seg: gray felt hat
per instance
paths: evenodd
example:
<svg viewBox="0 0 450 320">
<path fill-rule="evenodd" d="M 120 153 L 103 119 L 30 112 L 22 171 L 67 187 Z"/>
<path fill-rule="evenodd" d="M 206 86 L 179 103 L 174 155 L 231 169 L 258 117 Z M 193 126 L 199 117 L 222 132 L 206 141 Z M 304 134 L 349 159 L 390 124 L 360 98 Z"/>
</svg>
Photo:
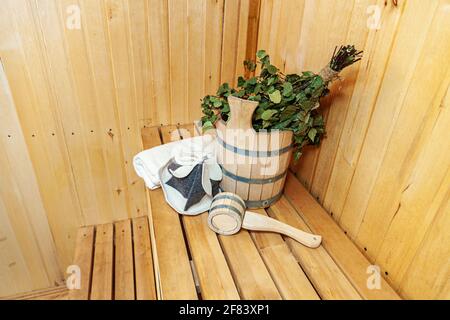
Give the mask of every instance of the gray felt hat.
<svg viewBox="0 0 450 320">
<path fill-rule="evenodd" d="M 213 197 L 219 192 L 219 184 L 222 178 L 222 171 L 220 167 L 217 163 L 214 156 L 210 154 L 204 154 L 200 152 L 190 152 L 192 153 L 179 155 L 172 158 L 161 168 L 159 173 L 162 187 L 167 203 L 180 214 L 189 215 L 198 215 L 209 210 Z"/>
</svg>

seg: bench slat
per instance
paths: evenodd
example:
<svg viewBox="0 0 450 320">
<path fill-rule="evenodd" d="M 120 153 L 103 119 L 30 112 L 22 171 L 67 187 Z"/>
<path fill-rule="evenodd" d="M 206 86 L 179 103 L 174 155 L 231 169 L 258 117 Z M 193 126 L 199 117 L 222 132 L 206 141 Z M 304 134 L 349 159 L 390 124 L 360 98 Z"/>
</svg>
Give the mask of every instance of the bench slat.
<svg viewBox="0 0 450 320">
<path fill-rule="evenodd" d="M 178 130 L 177 126 L 173 125 L 167 125 L 169 126 L 164 126 L 159 129 L 161 129 L 162 143 L 166 144 L 171 142 L 180 140 L 181 138 L 180 134 Z"/>
<path fill-rule="evenodd" d="M 242 230 L 238 233 L 231 236 L 219 236 L 223 250 L 226 256 L 236 284 L 243 299 L 259 300 L 274 299 L 281 299 L 281 296 L 277 289 L 275 284 L 270 275 L 248 231 Z"/>
<path fill-rule="evenodd" d="M 113 224 L 105 224 L 96 226 L 95 252 L 94 257 L 94 262 L 92 279 L 91 300 L 111 300 L 113 293 L 112 289 L 113 287 L 113 233 Z"/>
<path fill-rule="evenodd" d="M 315 249 L 308 248 L 291 239 L 286 237 L 286 242 L 295 256 L 322 299 L 350 299 L 359 300 L 361 297 L 324 248 L 321 246 Z M 284 196 L 279 201 L 271 206 L 269 212 L 272 217 L 307 232 L 311 231 Z"/>
<path fill-rule="evenodd" d="M 323 239 L 323 247 L 327 250 L 330 255 L 361 295 L 364 299 L 400 299 L 399 295 L 395 292 L 385 280 L 381 276 L 381 289 L 372 290 L 368 288 L 367 283 L 368 276 L 367 269 L 371 264 L 367 258 L 361 253 L 357 247 L 344 233 L 329 214 L 320 206 L 314 198 L 295 177 L 292 173 L 289 173 L 286 181 L 285 194 L 299 214 L 311 229 L 314 233 L 322 235 Z"/>
<path fill-rule="evenodd" d="M 203 215 L 191 217 L 184 216 L 183 221 L 190 249 L 199 280 L 202 297 L 203 299 L 224 300 L 240 299 L 237 289 L 216 235 L 211 231 L 207 225 L 207 217 L 204 213 Z"/>
<path fill-rule="evenodd" d="M 114 223 L 115 231 L 115 276 L 114 280 L 115 286 L 115 300 L 135 300 L 134 275 L 133 252 L 131 224 L 130 219 Z"/>
<path fill-rule="evenodd" d="M 319 300 L 320 298 L 312 285 L 285 242 L 280 234 L 264 232 L 251 232 L 252 237 L 267 267 L 283 298 L 290 300 Z M 267 212 L 263 209 L 251 210 L 263 215 L 268 216 Z"/>
<path fill-rule="evenodd" d="M 78 229 L 76 241 L 76 245 L 73 264 L 79 266 L 81 274 L 81 286 L 79 290 L 77 289 L 70 290 L 69 295 L 69 300 L 88 300 L 90 291 L 91 281 L 91 277 L 93 257 L 94 243 L 95 231 L 93 226 L 88 227 L 83 227 Z"/>
<path fill-rule="evenodd" d="M 161 286 L 161 291 L 162 299 L 190 299 L 194 300 L 198 298 L 188 257 L 187 250 L 179 217 L 165 201 L 163 193 L 161 189 L 149 191 L 152 219 L 154 229 L 159 269 L 159 279 Z M 144 140 L 144 148 L 147 149 L 153 146 L 161 144 L 157 128 L 149 128 L 146 132 L 146 140 L 149 136 L 153 137 L 154 141 L 150 143 Z M 169 127 L 161 127 L 164 131 L 163 135 L 170 135 L 174 130 L 172 125 L 172 129 Z"/>
<path fill-rule="evenodd" d="M 183 216 L 182 219 L 189 246 L 197 273 L 203 299 L 214 299 L 218 300 L 239 299 L 239 295 L 216 234 L 210 230 L 207 224 L 207 215 L 203 214 L 198 216 Z M 195 132 L 193 124 L 181 126 L 179 133 L 181 138 L 193 137 Z M 163 133 L 163 139 L 169 137 Z"/>
<path fill-rule="evenodd" d="M 247 231 L 243 230 L 238 234 L 231 237 L 219 236 L 221 244 L 235 282 L 242 299 L 281 299 L 279 292 L 268 271 L 256 247 Z M 204 227 L 207 228 L 206 221 L 204 219 Z M 191 237 L 195 240 L 195 232 Z"/>
<path fill-rule="evenodd" d="M 132 225 L 134 244 L 135 274 L 136 300 L 156 300 L 155 278 L 154 276 L 152 254 L 149 225 L 147 216 L 132 219 Z"/>
</svg>

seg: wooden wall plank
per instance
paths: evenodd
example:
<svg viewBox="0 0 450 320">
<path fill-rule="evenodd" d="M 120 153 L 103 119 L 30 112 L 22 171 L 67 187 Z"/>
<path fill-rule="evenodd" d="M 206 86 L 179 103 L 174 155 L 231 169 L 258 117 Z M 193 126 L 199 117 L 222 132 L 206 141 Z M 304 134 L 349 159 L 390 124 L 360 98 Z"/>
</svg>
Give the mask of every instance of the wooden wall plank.
<svg viewBox="0 0 450 320">
<path fill-rule="evenodd" d="M 308 68 L 318 72 L 334 45 L 350 43 L 364 50 L 363 61 L 343 72 L 343 81 L 339 81 L 331 88 L 332 94 L 322 102 L 327 123 L 327 135 L 319 149 L 308 147 L 297 166 L 291 166 L 299 178 L 340 224 L 372 262 L 380 265 L 388 280 L 407 297 L 407 291 L 402 290 L 402 280 L 412 290 L 423 285 L 418 278 L 416 283 L 408 276 L 411 260 L 416 258 L 419 250 L 445 196 L 442 186 L 449 164 L 445 154 L 436 150 L 437 164 L 424 154 L 432 152 L 431 139 L 442 146 L 445 142 L 433 132 L 438 122 L 443 124 L 441 101 L 448 87 L 448 68 L 443 60 L 448 54 L 448 27 L 443 27 L 448 20 L 448 1 L 434 1 L 426 5 L 419 1 L 399 1 L 395 3 L 378 0 L 335 1 L 331 7 L 327 1 L 298 1 L 296 5 L 303 11 L 288 24 L 299 26 L 284 39 L 285 19 L 289 1 L 280 3 L 275 0 L 262 0 L 259 35 L 259 47 L 275 52 L 273 61 L 285 64 L 285 71 L 298 72 Z M 438 296 L 447 289 L 430 278 L 433 288 L 428 296 Z M 440 278 L 444 275 L 440 267 L 432 266 Z M 286 41 L 299 43 L 297 47 L 284 45 Z M 329 10 L 340 13 L 330 18 Z M 418 297 L 416 290 L 409 297 Z"/>
<path fill-rule="evenodd" d="M 311 183 L 311 193 L 320 200 L 324 199 L 327 189 L 329 178 L 334 167 L 334 162 L 336 154 L 343 128 L 342 124 L 345 120 L 358 76 L 361 63 L 346 69 L 341 72 L 339 81 L 333 84 L 330 89 L 332 93 L 327 98 L 326 104 L 329 109 L 326 121 L 326 135 L 321 144 L 318 155 L 313 179 Z M 367 26 L 367 21 L 361 18 L 366 12 L 368 7 L 376 3 L 372 0 L 363 0 L 354 2 L 346 37 L 341 42 L 345 44 L 351 44 L 359 49 L 365 47 L 368 34 L 371 30 Z"/>
<path fill-rule="evenodd" d="M 2 22 L 0 51 L 10 85 L 15 105 L 27 146 L 29 154 L 40 189 L 41 196 L 57 247 L 60 265 L 65 266 L 69 264 L 73 256 L 75 235 L 81 220 L 81 212 L 73 178 L 63 132 L 57 121 L 47 76 L 48 71 L 42 61 L 39 25 L 34 24 L 34 16 L 28 2 L 22 1 L 6 3 L 0 21 Z M 60 215 L 62 207 L 67 216 Z M 13 143 L 15 137 L 11 135 Z"/>
<path fill-rule="evenodd" d="M 126 170 L 129 207 L 128 216 L 132 217 L 139 216 L 146 212 L 146 203 L 143 180 L 137 177 L 132 164 L 133 157 L 142 150 L 136 92 L 135 88 L 134 67 L 134 60 L 130 49 L 133 45 L 130 36 L 129 6 L 127 2 L 116 0 L 107 0 L 105 9 L 107 14 L 107 25 L 111 47 L 112 66 L 114 77 L 115 90 L 120 126 L 120 132 L 110 132 L 110 134 L 119 135 L 123 138 L 123 143 L 124 165 Z"/>
<path fill-rule="evenodd" d="M 148 41 L 151 48 L 152 84 L 153 82 L 156 115 L 158 124 L 170 124 L 171 122 L 170 68 L 169 53 L 168 12 L 168 6 L 167 1 L 155 0 L 148 1 L 148 19 L 149 37 Z"/>
<path fill-rule="evenodd" d="M 181 0 L 168 0 L 169 47 L 171 102 L 171 123 L 180 123 L 189 118 L 188 105 L 188 77 L 187 73 L 188 67 L 187 63 L 188 53 L 187 39 L 188 31 L 188 26 L 187 1 Z"/>
<path fill-rule="evenodd" d="M 7 0 L 1 13 L 0 54 L 5 67 L 26 144 L 24 151 L 29 154 L 41 196 L 33 206 L 44 208 L 56 246 L 58 262 L 44 257 L 46 263 L 62 270 L 71 263 L 74 252 L 77 228 L 81 225 L 99 224 L 145 214 L 146 200 L 143 183 L 136 176 L 132 167 L 132 157 L 142 149 L 140 131 L 142 127 L 165 123 L 189 122 L 200 118 L 200 99 L 207 93 L 215 92 L 219 84 L 222 71 L 234 73 L 236 69 L 234 63 L 222 66 L 224 0 L 179 1 L 141 0 L 63 1 L 47 0 L 39 1 Z M 236 12 L 228 11 L 227 17 L 236 23 L 235 27 L 228 22 L 227 37 L 235 40 L 227 46 L 227 52 L 239 53 L 239 60 L 246 56 L 248 39 L 256 39 L 259 0 L 235 1 Z"/>
<path fill-rule="evenodd" d="M 0 263 L 0 296 L 3 297 L 19 292 L 21 293 L 30 291 L 33 289 L 31 276 L 23 256 L 21 247 L 15 235 L 15 230 L 9 221 L 7 210 L 2 198 L 0 196 L 0 254 L 2 259 Z"/>
<path fill-rule="evenodd" d="M 204 32 L 206 27 L 206 1 L 188 1 L 187 6 L 187 70 L 187 103 L 188 117 L 182 120 L 181 122 L 190 123 L 201 118 L 202 115 L 200 107 L 199 109 L 200 100 L 205 94 L 205 56 L 206 46 L 211 44 L 206 44 L 205 41 L 206 32 Z"/>
<path fill-rule="evenodd" d="M 59 6 L 56 2 L 49 0 L 36 2 L 34 10 L 41 30 L 42 39 L 45 49 L 45 68 L 48 70 L 49 82 L 56 101 L 61 123 L 64 128 L 64 136 L 68 149 L 78 194 L 86 224 L 92 224 L 97 220 L 101 219 L 98 209 L 98 199 L 96 198 L 95 183 L 92 173 L 92 169 L 91 160 L 89 156 L 87 142 L 84 135 L 85 129 L 82 122 L 82 114 L 76 90 L 69 58 L 67 54 L 64 37 L 64 24 L 59 13 Z"/>
<path fill-rule="evenodd" d="M 428 149 L 425 142 L 430 141 L 431 145 L 444 134 L 442 130 L 445 120 L 445 112 L 442 112 L 443 100 L 450 83 L 450 66 L 445 67 L 450 49 L 450 42 L 443 39 L 450 38 L 450 15 L 441 6 L 438 10 L 429 29 L 424 48 L 416 66 L 387 146 L 384 157 L 378 169 L 378 174 L 364 214 L 364 220 L 355 239 L 361 246 L 365 246 L 370 257 L 378 259 L 382 237 L 388 243 L 392 241 L 392 234 L 399 234 L 398 226 L 402 229 L 401 234 L 410 233 L 405 231 L 409 226 L 405 222 L 410 219 L 420 224 L 421 219 L 428 226 L 433 212 L 430 216 L 423 214 L 432 206 L 445 174 L 445 167 L 450 164 L 449 153 L 443 151 L 448 141 L 442 141 L 438 143 L 442 149 Z M 396 270 L 389 270 L 391 260 L 383 253 L 382 264 L 387 270 L 392 278 L 398 280 Z M 408 250 L 400 244 L 393 250 L 402 256 L 402 264 L 408 260 Z M 415 238 L 418 242 L 425 231 L 415 230 Z M 419 154 L 425 152 L 425 159 L 418 160 Z M 410 211 L 406 220 L 402 210 Z M 414 248 L 415 241 L 411 240 L 408 245 Z M 394 232 L 387 234 L 389 229 Z M 418 170 L 412 169 L 417 165 Z M 443 27 L 442 32 L 437 31 Z M 428 173 L 422 173 L 424 169 Z M 431 155 L 435 157 L 426 158 Z"/>
<path fill-rule="evenodd" d="M 72 30 L 64 27 L 64 19 L 66 8 L 73 2 L 69 1 L 60 1 L 55 9 L 57 10 L 61 21 L 61 28 L 63 40 L 62 44 L 66 57 L 66 65 L 67 76 L 72 83 L 72 91 L 79 111 L 80 121 L 79 131 L 73 131 L 74 135 L 79 136 L 85 143 L 87 159 L 90 165 L 92 181 L 92 186 L 97 205 L 97 214 L 101 223 L 105 223 L 110 220 L 109 213 L 114 212 L 112 204 L 114 194 L 109 179 L 109 173 L 107 170 L 107 160 L 103 151 L 103 137 L 107 132 L 102 133 L 103 129 L 99 122 L 99 115 L 103 110 L 96 108 L 97 103 L 92 73 L 91 62 L 88 57 L 84 34 L 81 30 Z"/>
<path fill-rule="evenodd" d="M 231 85 L 235 85 L 237 80 L 236 77 L 236 66 L 238 62 L 237 59 L 237 55 L 238 41 L 243 39 L 239 39 L 239 30 L 240 8 L 240 0 L 225 0 L 224 6 L 222 50 L 221 69 L 221 83 L 228 83 Z"/>
<path fill-rule="evenodd" d="M 401 16 L 403 7 L 405 2 L 399 2 L 399 9 L 393 9 L 389 7 L 382 7 L 380 0 L 377 4 L 381 10 L 380 24 L 384 27 L 379 30 L 375 29 L 370 31 L 364 49 L 364 58 L 361 62 L 358 77 L 344 124 L 330 179 L 328 183 L 327 191 L 323 200 L 324 207 L 331 212 L 336 219 L 340 218 L 347 194 L 348 189 L 353 177 L 366 134 L 373 110 L 384 75 L 392 46 Z"/>
<path fill-rule="evenodd" d="M 151 48 L 148 41 L 150 32 L 148 23 L 149 7 L 149 2 L 145 0 L 128 1 L 129 9 L 130 36 L 132 45 L 131 47 L 134 71 L 134 83 L 136 94 L 136 100 L 138 112 L 139 128 L 158 124 L 157 119 L 157 114 L 154 89 L 152 81 L 152 73 L 153 67 L 151 64 Z"/>
<path fill-rule="evenodd" d="M 438 211 L 434 220 L 429 229 L 425 238 L 417 252 L 399 286 L 402 294 L 406 297 L 412 299 L 441 299 L 446 300 L 450 299 L 450 289 L 448 280 L 450 276 L 449 272 L 450 268 L 449 262 L 450 250 L 448 245 L 442 245 L 450 243 L 450 233 L 447 231 L 450 226 L 450 216 L 448 213 L 450 210 L 450 195 L 448 192 L 446 197 Z"/>
<path fill-rule="evenodd" d="M 0 114 L 0 142 L 2 153 L 0 158 L 2 170 L 0 185 L 0 196 L 3 201 L 3 219 L 8 219 L 15 232 L 15 236 L 21 249 L 32 279 L 32 288 L 37 289 L 45 288 L 45 286 L 63 282 L 57 257 L 56 248 L 43 205 L 37 181 L 19 121 L 8 81 L 0 60 L 0 104 L 3 110 Z M 1 290 L 7 291 L 8 287 Z"/>
<path fill-rule="evenodd" d="M 114 220 L 123 219 L 127 217 L 128 207 L 128 193 L 125 167 L 123 165 L 124 161 L 122 145 L 122 137 L 116 133 L 120 132 L 120 127 L 114 90 L 114 78 L 111 66 L 110 44 L 108 38 L 108 34 L 104 17 L 102 3 L 98 1 L 88 1 L 84 0 L 80 2 L 80 8 L 83 13 L 82 26 L 83 34 L 86 44 L 87 55 L 86 62 L 89 66 L 92 74 L 90 81 L 93 88 L 96 99 L 91 108 L 96 110 L 94 114 L 97 119 L 96 128 L 88 128 L 87 134 L 90 138 L 89 143 L 93 140 L 97 141 L 102 150 L 98 150 L 100 163 L 106 168 L 106 172 L 108 180 L 104 182 L 109 186 L 106 192 L 112 204 L 112 209 L 103 214 L 112 215 Z M 109 216 L 105 222 L 112 221 L 111 216 Z"/>
<path fill-rule="evenodd" d="M 332 7 L 328 1 L 310 1 L 306 1 L 303 13 L 302 32 L 297 53 L 297 67 L 296 72 L 310 70 L 318 72 L 328 63 L 335 46 L 344 43 L 347 35 L 354 5 L 353 1 L 333 1 Z M 314 147 L 309 147 L 297 164 L 297 173 L 302 182 L 310 189 L 312 184 L 318 156 L 319 156 L 319 149 Z M 330 99 L 322 101 L 321 110 L 326 121 L 329 110 Z M 331 11 L 340 13 L 331 15 L 327 14 Z"/>
<path fill-rule="evenodd" d="M 205 28 L 204 32 L 205 36 L 205 55 L 204 74 L 205 90 L 204 94 L 215 94 L 221 81 L 221 70 L 223 34 L 223 24 L 224 4 L 224 0 L 206 0 L 205 13 Z"/>
<path fill-rule="evenodd" d="M 370 124 L 348 194 L 340 220 L 341 224 L 351 237 L 356 236 L 364 216 L 368 203 L 371 194 L 393 130 L 395 122 L 398 117 L 408 91 L 415 67 L 420 57 L 426 36 L 438 3 L 434 1 L 432 6 L 425 5 L 421 2 L 413 1 L 406 4 L 397 36 L 397 40 L 393 47 L 385 76 L 375 105 Z M 419 27 L 413 21 L 419 20 L 423 22 Z M 411 32 L 416 33 L 414 39 L 408 36 Z"/>
<path fill-rule="evenodd" d="M 413 168 L 408 174 L 407 186 L 403 185 L 402 191 L 392 192 L 398 205 L 394 212 L 384 211 L 378 211 L 379 218 L 389 222 L 389 228 L 378 222 L 371 224 L 379 230 L 378 235 L 384 231 L 384 238 L 371 237 L 361 233 L 363 231 L 367 233 L 367 227 L 362 227 L 360 232 L 361 240 L 365 240 L 364 245 L 371 245 L 379 248 L 376 252 L 376 262 L 382 266 L 393 283 L 399 283 L 405 274 L 408 267 L 416 253 L 423 238 L 435 219 L 437 214 L 448 197 L 450 182 L 450 140 L 440 141 L 440 137 L 445 136 L 450 124 L 449 98 L 437 106 L 439 115 L 432 124 L 433 128 L 431 134 L 427 136 L 428 141 L 420 150 L 420 154 Z M 373 214 L 366 216 L 369 221 L 374 220 Z M 392 200 L 385 196 L 385 202 Z M 393 247 L 392 243 L 397 243 Z M 388 182 L 394 184 L 396 182 Z"/>
</svg>

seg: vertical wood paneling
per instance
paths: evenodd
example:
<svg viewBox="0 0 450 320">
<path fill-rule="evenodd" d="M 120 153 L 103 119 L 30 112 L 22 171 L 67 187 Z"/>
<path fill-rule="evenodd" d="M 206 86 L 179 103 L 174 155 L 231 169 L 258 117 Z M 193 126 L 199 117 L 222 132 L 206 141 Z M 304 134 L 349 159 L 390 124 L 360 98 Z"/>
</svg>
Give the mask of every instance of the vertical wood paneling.
<svg viewBox="0 0 450 320">
<path fill-rule="evenodd" d="M 398 263 L 402 264 L 410 260 L 408 247 L 416 249 L 414 242 L 422 240 L 423 232 L 416 228 L 413 239 L 405 242 L 401 241 L 394 249 L 386 248 L 386 244 L 392 243 L 392 239 L 402 234 L 411 234 L 405 230 L 409 225 L 404 223 L 410 219 L 416 223 L 428 226 L 431 222 L 427 218 L 427 212 L 438 194 L 446 168 L 450 162 L 448 140 L 439 141 L 446 134 L 435 126 L 442 123 L 442 118 L 438 124 L 438 116 L 445 117 L 441 111 L 442 101 L 450 83 L 450 69 L 447 63 L 450 50 L 450 41 L 446 41 L 450 36 L 450 21 L 446 12 L 440 7 L 437 11 L 427 35 L 424 46 L 414 72 L 389 141 L 383 161 L 379 168 L 378 173 L 359 232 L 355 238 L 358 243 L 367 247 L 368 255 L 382 262 L 391 277 L 396 278 L 397 272 L 402 273 L 398 266 L 389 267 Z M 429 139 L 431 144 L 439 142 L 442 149 L 428 149 L 426 145 Z M 380 252 L 381 238 L 384 238 L 385 246 Z M 429 218 L 435 213 L 431 210 Z M 402 261 L 397 260 L 401 254 Z M 421 152 L 423 158 L 418 159 Z"/>
<path fill-rule="evenodd" d="M 0 57 L 4 65 L 18 119 L 13 134 L 6 118 L 0 118 L 0 124 L 7 154 L 2 155 L 1 210 L 0 249 L 5 258 L 0 266 L 0 279 L 9 278 L 0 284 L 0 294 L 10 294 L 53 285 L 60 280 L 61 273 L 72 261 L 77 228 L 81 225 L 100 224 L 146 214 L 147 208 L 143 183 L 135 174 L 132 165 L 132 157 L 142 149 L 140 134 L 141 127 L 163 124 L 187 123 L 201 117 L 200 100 L 205 94 L 216 92 L 223 74 L 234 79 L 243 69 L 235 61 L 246 59 L 248 38 L 256 43 L 259 0 L 55 0 L 6 0 L 0 11 Z M 77 18 L 76 8 L 81 15 L 80 28 L 68 28 L 68 18 Z M 35 176 L 35 183 L 25 184 L 25 172 Z M 18 134 L 23 135 L 25 143 L 18 143 Z M 228 57 L 226 65 L 221 63 L 224 53 Z M 22 174 L 20 168 L 28 168 Z"/>
<path fill-rule="evenodd" d="M 42 51 L 43 44 L 39 37 L 40 33 L 38 26 L 33 26 L 35 15 L 31 13 L 30 3 L 25 1 L 6 2 L 4 10 L 0 10 L 2 27 L 1 28 L 0 55 L 4 64 L 15 106 L 28 149 L 29 156 L 33 164 L 43 202 L 57 247 L 61 266 L 68 265 L 73 253 L 73 240 L 78 226 L 82 223 L 78 195 L 74 182 L 62 126 L 57 120 L 56 102 L 49 86 L 48 76 L 49 70 L 46 69 Z"/>
<path fill-rule="evenodd" d="M 323 202 L 326 209 L 332 213 L 336 219 L 340 218 L 347 194 L 365 137 L 372 114 L 374 105 L 382 82 L 393 41 L 394 41 L 404 2 L 399 2 L 399 7 L 395 10 L 388 8 L 382 9 L 380 22 L 383 27 L 379 30 L 370 30 L 364 50 L 364 58 L 361 62 L 357 79 L 346 118 L 342 126 L 343 128 L 327 189 Z M 377 4 L 381 7 L 381 0 Z"/>
<path fill-rule="evenodd" d="M 154 123 L 159 124 L 167 124 L 171 123 L 171 98 L 170 91 L 169 44 L 168 17 L 168 8 L 167 1 L 155 0 L 148 0 L 148 25 L 149 35 L 148 42 L 151 49 L 151 56 L 153 96 L 155 103 L 155 118 Z"/>
<path fill-rule="evenodd" d="M 127 179 L 128 198 L 128 216 L 137 216 L 147 212 L 143 181 L 137 177 L 132 164 L 133 156 L 142 151 L 142 145 L 139 139 L 140 134 L 140 130 L 136 91 L 136 83 L 135 74 L 142 71 L 135 69 L 135 63 L 132 52 L 133 43 L 130 34 L 130 10 L 128 1 L 118 0 L 107 0 L 105 6 L 107 17 L 107 26 L 109 35 L 111 55 L 118 115 L 119 121 L 119 132 L 110 131 L 109 134 L 112 140 L 117 136 L 121 136 L 122 140 L 124 159 L 123 167 L 125 167 Z M 119 187 L 116 191 L 119 196 L 124 191 Z M 127 214 L 122 213 L 122 216 L 127 216 Z"/>
<path fill-rule="evenodd" d="M 188 27 L 187 6 L 188 2 L 184 0 L 168 0 L 169 20 L 169 46 L 170 68 L 171 100 L 171 118 L 173 123 L 182 123 L 184 119 L 189 119 L 187 90 L 188 86 L 187 67 L 188 48 L 187 43 Z"/>
<path fill-rule="evenodd" d="M 221 67 L 221 83 L 228 83 L 233 86 L 237 80 L 236 75 L 236 66 L 238 62 L 237 59 L 237 50 L 239 46 L 238 41 L 243 39 L 239 39 L 240 4 L 241 0 L 226 0 L 224 6 L 224 16 L 222 52 Z"/>
<path fill-rule="evenodd" d="M 206 0 L 205 13 L 205 28 L 203 32 L 205 39 L 205 57 L 204 72 L 205 94 L 214 94 L 220 84 L 221 76 L 222 45 L 223 27 L 223 20 L 224 0 Z"/>
<path fill-rule="evenodd" d="M 326 104 L 329 104 L 329 110 L 327 114 L 327 134 L 321 145 L 317 158 L 315 167 L 314 178 L 311 184 L 311 193 L 320 200 L 323 200 L 326 192 L 328 182 L 333 166 L 339 142 L 343 128 L 341 124 L 345 121 L 353 91 L 359 74 L 360 64 L 358 64 L 351 69 L 346 69 L 340 75 L 342 80 L 331 87 L 332 93 L 327 99 Z M 376 2 L 372 0 L 356 0 L 352 9 L 349 25 L 344 43 L 349 43 L 354 44 L 356 48 L 364 48 L 365 46 L 369 31 L 367 27 L 367 22 L 360 17 L 364 16 L 368 6 L 372 5 Z"/>
<path fill-rule="evenodd" d="M 341 80 L 333 85 L 331 95 L 322 101 L 322 109 L 326 118 L 328 135 L 319 148 L 309 147 L 295 168 L 298 177 L 319 200 L 374 263 L 380 266 L 384 276 L 407 298 L 448 298 L 448 241 L 445 229 L 448 213 L 448 171 L 450 167 L 446 134 L 440 130 L 448 129 L 448 100 L 449 74 L 448 65 L 449 49 L 449 1 L 398 1 L 396 7 L 392 2 L 369 0 L 339 1 L 297 1 L 291 5 L 290 1 L 262 0 L 258 49 L 266 49 L 280 67 L 289 72 L 308 70 L 318 71 L 328 60 L 334 46 L 350 43 L 364 50 L 364 60 L 341 73 Z M 370 29 L 367 24 L 369 5 L 376 5 L 380 12 L 380 29 Z M 290 18 L 288 8 L 296 4 L 302 13 Z M 298 26 L 295 32 L 288 26 Z"/>
<path fill-rule="evenodd" d="M 337 44 L 341 44 L 345 42 L 348 32 L 354 5 L 353 1 L 347 1 L 343 0 L 333 1 L 331 5 L 329 1 L 319 1 L 305 0 L 304 4 L 301 29 L 301 34 L 296 53 L 296 60 L 294 72 L 299 72 L 307 70 L 318 72 L 328 63 L 332 52 Z M 310 190 L 312 183 L 314 174 L 319 153 L 319 149 L 313 147 L 309 147 L 297 164 L 299 178 Z M 329 110 L 330 99 L 325 99 L 323 103 L 322 111 L 326 120 Z M 340 13 L 330 15 L 330 11 Z"/>
<path fill-rule="evenodd" d="M 0 62 L 0 105 L 2 109 L 0 116 L 0 145 L 2 151 L 0 157 L 1 176 L 0 183 L 0 218 L 2 225 L 0 232 L 0 247 L 3 254 L 0 262 L 1 268 L 6 274 L 1 276 L 13 277 L 5 281 L 6 285 L 0 285 L 0 292 L 7 294 L 19 289 L 30 288 L 40 288 L 62 282 L 62 277 L 59 267 L 55 246 L 46 216 L 33 167 L 30 160 L 24 137 L 22 132 L 9 86 L 2 64 Z M 7 286 L 9 281 L 16 284 L 12 287 Z M 24 275 L 24 280 L 20 279 Z"/>
<path fill-rule="evenodd" d="M 426 37 L 432 19 L 437 5 L 432 6 L 419 1 L 407 1 L 398 32 L 396 41 L 390 54 L 390 58 L 386 67 L 387 69 L 377 99 L 359 159 L 348 193 L 340 220 L 341 225 L 352 237 L 356 236 L 364 216 L 368 203 L 370 195 L 374 187 L 377 175 L 393 130 L 394 124 L 398 117 L 406 95 Z M 423 21 L 419 25 L 413 21 Z M 416 35 L 410 38 L 411 33 Z"/>
<path fill-rule="evenodd" d="M 187 3 L 187 58 L 187 96 L 187 112 L 190 118 L 199 119 L 201 118 L 201 110 L 199 107 L 199 102 L 205 93 L 205 84 L 204 80 L 207 76 L 204 74 L 205 68 L 205 57 L 206 45 L 211 45 L 205 43 L 205 35 L 204 31 L 206 26 L 205 22 L 206 8 L 206 1 L 196 1 L 194 0 Z"/>
</svg>

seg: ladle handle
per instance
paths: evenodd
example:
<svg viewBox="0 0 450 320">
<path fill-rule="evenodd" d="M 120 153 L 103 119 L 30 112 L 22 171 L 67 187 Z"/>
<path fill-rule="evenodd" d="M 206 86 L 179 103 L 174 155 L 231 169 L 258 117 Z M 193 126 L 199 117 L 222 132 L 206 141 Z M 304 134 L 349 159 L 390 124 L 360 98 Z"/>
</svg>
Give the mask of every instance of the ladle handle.
<svg viewBox="0 0 450 320">
<path fill-rule="evenodd" d="M 316 248 L 320 245 L 322 240 L 321 236 L 308 233 L 269 217 L 249 211 L 246 211 L 245 214 L 242 227 L 249 230 L 258 231 L 263 231 L 274 232 L 282 234 L 292 238 L 302 244 L 308 247 L 312 248 Z"/>
</svg>

